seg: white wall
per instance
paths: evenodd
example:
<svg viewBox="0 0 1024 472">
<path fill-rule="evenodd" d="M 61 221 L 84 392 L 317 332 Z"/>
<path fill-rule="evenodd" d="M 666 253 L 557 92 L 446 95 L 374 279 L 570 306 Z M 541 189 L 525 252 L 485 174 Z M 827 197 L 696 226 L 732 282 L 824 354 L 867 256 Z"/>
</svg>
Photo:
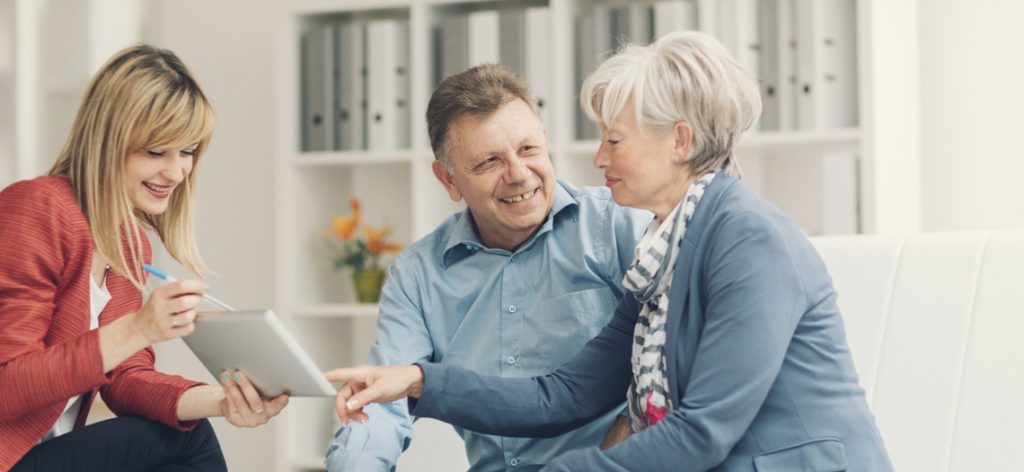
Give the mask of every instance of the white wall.
<svg viewBox="0 0 1024 472">
<path fill-rule="evenodd" d="M 932 0 L 920 2 L 921 94 L 923 226 L 926 231 L 1009 228 L 1024 228 L 1024 159 L 1019 140 L 1024 131 L 1024 56 L 1019 51 L 1024 42 L 1024 29 L 1020 26 L 1024 13 L 1024 2 L 1000 0 Z"/>
<path fill-rule="evenodd" d="M 273 301 L 273 144 L 273 29 L 278 22 L 275 13 L 278 4 L 271 0 L 226 0 L 211 2 L 192 0 L 160 0 L 151 4 L 143 29 L 143 37 L 155 45 L 173 50 L 194 73 L 215 108 L 217 124 L 210 147 L 199 167 L 197 228 L 200 250 L 211 269 L 218 273 L 208 280 L 216 295 L 239 308 L 270 307 Z M 237 429 L 218 419 L 213 422 L 231 470 L 271 471 L 275 460 L 275 423 L 256 429 Z M 183 344 L 178 341 L 159 347 L 160 369 L 207 381 L 213 380 Z"/>
</svg>

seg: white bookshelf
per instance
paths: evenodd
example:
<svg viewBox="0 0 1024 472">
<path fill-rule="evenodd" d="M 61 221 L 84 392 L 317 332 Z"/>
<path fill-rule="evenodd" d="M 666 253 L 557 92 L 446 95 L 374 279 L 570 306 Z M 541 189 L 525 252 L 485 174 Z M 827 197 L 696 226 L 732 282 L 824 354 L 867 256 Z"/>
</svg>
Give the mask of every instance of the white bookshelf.
<svg viewBox="0 0 1024 472">
<path fill-rule="evenodd" d="M 603 176 L 591 166 L 599 141 L 576 139 L 577 84 L 574 75 L 574 15 L 596 5 L 619 6 L 630 2 L 574 0 L 516 1 L 390 0 L 302 0 L 289 3 L 281 20 L 276 52 L 275 117 L 275 218 L 276 309 L 288 319 L 317 363 L 324 369 L 363 362 L 373 341 L 376 306 L 355 304 L 348 275 L 335 273 L 320 234 L 333 214 L 348 214 L 348 198 L 358 195 L 363 201 L 363 220 L 371 225 L 392 225 L 397 241 L 407 245 L 430 232 L 444 218 L 463 207 L 450 201 L 430 170 L 432 155 L 423 116 L 434 82 L 433 31 L 446 17 L 481 10 L 545 5 L 549 8 L 550 48 L 549 149 L 559 177 L 583 185 L 603 185 Z M 886 68 L 912 69 L 917 60 L 913 50 L 873 40 L 875 34 L 889 39 L 918 18 L 911 2 L 856 1 L 857 124 L 849 126 L 773 131 L 749 131 L 735 146 L 748 185 L 792 215 L 811 235 L 829 231 L 830 195 L 836 193 L 822 176 L 849 163 L 849 156 L 856 155 L 857 178 L 840 191 L 856 193 L 857 220 L 853 231 L 884 232 L 915 230 L 919 226 L 917 109 L 906 109 L 897 98 L 918 83 L 915 74 L 891 74 Z M 410 148 L 384 152 L 367 150 L 302 152 L 300 144 L 300 35 L 305 26 L 327 18 L 407 18 L 410 29 Z M 295 399 L 282 415 L 277 469 L 283 471 L 318 470 L 336 424 L 331 400 Z M 462 445 L 452 439 L 445 444 L 429 444 L 434 459 L 465 468 Z M 696 0 L 697 28 L 715 33 L 717 0 Z M 403 462 L 402 470 L 432 470 L 430 461 Z"/>
</svg>

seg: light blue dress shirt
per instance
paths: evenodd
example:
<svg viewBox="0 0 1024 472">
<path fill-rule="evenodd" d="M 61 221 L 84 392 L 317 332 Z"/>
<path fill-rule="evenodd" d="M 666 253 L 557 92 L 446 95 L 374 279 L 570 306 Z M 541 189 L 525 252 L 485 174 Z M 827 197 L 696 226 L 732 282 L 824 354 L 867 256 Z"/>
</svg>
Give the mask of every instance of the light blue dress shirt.
<svg viewBox="0 0 1024 472">
<path fill-rule="evenodd" d="M 391 267 L 381 300 L 376 342 L 370 351 L 371 364 L 407 364 L 424 361 L 459 365 L 482 373 L 510 377 L 529 377 L 551 372 L 567 361 L 606 325 L 624 292 L 620 282 L 633 257 L 633 249 L 652 219 L 652 214 L 615 205 L 607 188 L 577 188 L 559 181 L 551 213 L 539 230 L 513 252 L 485 247 L 478 238 L 468 209 L 451 217 L 429 235 L 408 247 Z M 399 454 L 410 444 L 412 427 L 405 400 L 389 404 L 367 406 L 370 419 L 365 425 L 354 422 L 338 431 L 325 460 L 328 470 L 392 470 Z M 618 412 L 614 411 L 574 431 L 549 439 L 513 438 L 479 434 L 455 428 L 464 441 L 472 471 L 535 470 L 566 451 L 599 444 Z"/>
</svg>

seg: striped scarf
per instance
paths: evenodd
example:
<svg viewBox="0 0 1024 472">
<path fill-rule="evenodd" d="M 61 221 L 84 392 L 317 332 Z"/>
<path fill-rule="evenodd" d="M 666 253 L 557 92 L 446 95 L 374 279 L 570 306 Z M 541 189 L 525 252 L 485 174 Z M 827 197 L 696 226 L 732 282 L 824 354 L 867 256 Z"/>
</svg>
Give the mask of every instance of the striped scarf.
<svg viewBox="0 0 1024 472">
<path fill-rule="evenodd" d="M 679 248 L 687 227 L 704 192 L 715 176 L 715 170 L 706 174 L 690 185 L 684 198 L 660 225 L 652 224 L 636 248 L 635 258 L 623 281 L 624 287 L 633 293 L 642 306 L 635 329 L 631 356 L 633 380 L 627 394 L 627 400 L 631 431 L 639 432 L 655 424 L 671 412 L 664 347 L 666 338 L 666 316 L 669 303 L 668 290 L 671 285 Z"/>
</svg>

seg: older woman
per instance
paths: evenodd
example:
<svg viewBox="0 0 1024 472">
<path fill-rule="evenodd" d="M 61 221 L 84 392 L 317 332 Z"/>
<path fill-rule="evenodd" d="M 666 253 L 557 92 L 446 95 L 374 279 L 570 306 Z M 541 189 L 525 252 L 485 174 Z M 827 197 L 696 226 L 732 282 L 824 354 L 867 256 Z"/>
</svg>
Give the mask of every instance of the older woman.
<svg viewBox="0 0 1024 472">
<path fill-rule="evenodd" d="M 410 396 L 413 415 L 437 418 L 475 431 L 524 436 L 548 436 L 562 433 L 628 401 L 628 431 L 609 449 L 589 448 L 565 454 L 548 466 L 556 470 L 884 471 L 892 468 L 854 369 L 830 277 L 814 249 L 793 222 L 773 206 L 755 196 L 739 179 L 732 145 L 759 115 L 761 106 L 756 84 L 717 41 L 699 32 L 669 34 L 648 47 L 630 46 L 605 62 L 583 85 L 580 102 L 589 116 L 601 125 L 603 141 L 595 159 L 617 203 L 653 211 L 657 217 L 640 244 L 623 284 L 631 291 L 621 302 L 610 324 L 573 359 L 551 375 L 526 379 L 485 377 L 457 367 L 430 364 L 342 369 L 330 373 L 331 379 L 349 381 L 337 397 L 341 419 L 366 420 L 360 409 L 366 403 Z"/>
</svg>

